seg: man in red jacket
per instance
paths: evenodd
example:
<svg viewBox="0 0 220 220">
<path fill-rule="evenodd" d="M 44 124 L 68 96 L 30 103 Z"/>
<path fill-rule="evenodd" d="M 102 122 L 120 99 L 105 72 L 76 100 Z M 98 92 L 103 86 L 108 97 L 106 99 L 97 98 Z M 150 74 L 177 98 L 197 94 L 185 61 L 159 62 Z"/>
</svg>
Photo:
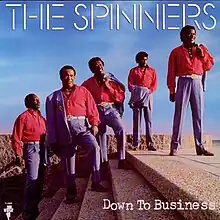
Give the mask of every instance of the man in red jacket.
<svg viewBox="0 0 220 220">
<path fill-rule="evenodd" d="M 34 94 L 30 94 L 25 97 L 25 105 L 27 109 L 26 111 L 19 115 L 15 122 L 13 130 L 12 139 L 12 146 L 15 152 L 18 165 L 20 165 L 22 158 L 24 159 L 27 172 L 25 189 L 24 192 L 24 201 L 23 220 L 33 220 L 38 216 L 39 212 L 38 208 L 38 204 L 40 200 L 43 187 L 44 160 L 44 146 L 41 140 L 43 140 L 45 135 L 46 130 L 45 119 L 41 116 L 40 109 L 40 101 L 38 97 Z"/>
<path fill-rule="evenodd" d="M 89 67 L 94 76 L 90 77 L 88 80 L 84 81 L 82 85 L 90 91 L 94 99 L 99 111 L 100 120 L 101 122 L 99 126 L 99 139 L 101 151 L 101 155 L 103 164 L 102 166 L 104 171 L 107 168 L 108 164 L 107 150 L 106 133 L 107 126 L 110 126 L 113 130 L 115 134 L 117 140 L 118 160 L 119 158 L 118 169 L 129 169 L 131 168 L 125 159 L 125 149 L 126 137 L 124 125 L 120 113 L 116 107 L 115 103 L 123 103 L 125 96 L 124 86 L 120 83 L 115 80 L 113 80 L 109 77 L 109 73 L 104 72 L 104 64 L 103 60 L 99 57 L 94 57 L 89 60 Z"/>
<path fill-rule="evenodd" d="M 77 195 L 75 176 L 75 160 L 76 146 L 78 145 L 89 151 L 92 161 L 92 183 L 91 187 L 93 191 L 101 192 L 105 192 L 106 190 L 100 183 L 99 168 L 100 170 L 100 148 L 95 137 L 98 132 L 98 126 L 100 122 L 99 115 L 96 105 L 92 96 L 88 90 L 85 87 L 76 85 L 75 82 L 76 71 L 72 66 L 66 65 L 61 68 L 59 72 L 62 83 L 62 88 L 52 93 L 47 97 L 46 102 L 47 135 L 47 141 L 49 146 L 53 149 L 55 149 L 55 153 L 64 161 L 66 173 L 66 185 L 67 183 L 66 200 L 67 203 L 74 203 Z M 90 123 L 91 129 L 89 126 Z"/>
<path fill-rule="evenodd" d="M 195 42 L 196 38 L 196 31 L 195 27 L 188 25 L 184 26 L 180 33 L 180 37 L 182 44 L 171 51 L 168 64 L 167 85 L 170 93 L 170 101 L 175 103 L 175 111 L 173 125 L 173 130 L 171 144 L 170 155 L 172 156 L 176 154 L 181 145 L 182 133 L 183 125 L 188 105 L 190 103 L 192 114 L 193 127 L 196 150 L 197 155 L 213 156 L 213 154 L 204 149 L 203 140 L 203 126 L 204 96 L 204 91 L 202 79 L 203 74 L 208 71 L 213 67 L 214 63 L 214 59 L 210 54 L 205 46 L 196 44 Z M 178 78 L 177 89 L 176 86 L 176 76 Z"/>
</svg>

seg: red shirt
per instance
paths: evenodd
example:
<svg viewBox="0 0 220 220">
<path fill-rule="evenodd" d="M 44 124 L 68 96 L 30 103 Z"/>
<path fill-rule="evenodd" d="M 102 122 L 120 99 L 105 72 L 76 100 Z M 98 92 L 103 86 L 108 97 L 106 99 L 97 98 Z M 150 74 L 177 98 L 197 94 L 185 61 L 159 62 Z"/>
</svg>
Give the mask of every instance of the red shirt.
<svg viewBox="0 0 220 220">
<path fill-rule="evenodd" d="M 95 77 L 92 77 L 90 78 L 84 82 L 83 82 L 82 86 L 86 87 L 91 93 L 96 103 L 96 104 L 100 104 L 102 102 L 113 102 L 111 103 L 118 102 L 123 102 L 125 98 L 125 94 L 123 90 L 118 83 L 111 81 L 109 83 L 111 87 L 111 89 L 106 88 L 106 86 L 104 85 L 99 85 Z"/>
<path fill-rule="evenodd" d="M 190 57 L 187 49 L 182 45 L 178 47 L 174 49 L 173 49 L 169 57 L 168 65 L 167 84 L 171 94 L 175 93 L 176 81 L 176 77 L 179 76 L 189 75 L 192 74 L 203 75 L 204 72 L 208 71 L 212 68 L 214 64 L 214 60 L 212 56 L 210 54 L 205 46 L 200 46 L 203 51 L 204 55 L 204 58 L 199 58 L 201 57 L 196 56 L 196 47 L 192 47 L 192 60 L 190 60 Z"/>
<path fill-rule="evenodd" d="M 150 93 L 154 92 L 157 88 L 157 77 L 156 72 L 153 68 L 149 67 L 149 66 L 144 69 L 146 70 L 144 70 L 138 66 L 133 68 L 132 68 L 129 73 L 128 80 L 128 88 L 130 92 L 133 90 L 133 86 L 138 86 L 147 87 L 150 91 Z"/>
<path fill-rule="evenodd" d="M 41 115 L 41 114 L 37 112 L 32 109 L 29 109 L 19 115 L 15 122 L 12 135 L 12 146 L 15 151 L 18 155 L 22 155 L 22 147 L 23 143 L 22 142 L 36 141 L 40 141 L 41 134 L 42 135 L 46 133 L 46 129 L 45 120 Z"/>
<path fill-rule="evenodd" d="M 90 124 L 94 126 L 95 125 L 97 126 L 100 122 L 99 118 L 99 114 L 95 103 L 93 98 L 91 94 L 87 89 L 82 86 L 79 86 L 75 85 L 73 89 L 69 98 L 66 96 L 64 92 L 63 91 L 64 103 L 67 117 L 68 115 L 75 116 L 83 116 L 87 117 Z"/>
</svg>

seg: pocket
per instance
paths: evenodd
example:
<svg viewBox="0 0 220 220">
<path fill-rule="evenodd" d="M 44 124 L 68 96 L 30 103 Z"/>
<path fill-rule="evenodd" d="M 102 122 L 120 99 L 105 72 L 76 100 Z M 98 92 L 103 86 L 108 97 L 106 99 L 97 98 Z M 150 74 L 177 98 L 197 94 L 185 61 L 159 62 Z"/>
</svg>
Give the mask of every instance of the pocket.
<svg viewBox="0 0 220 220">
<path fill-rule="evenodd" d="M 40 145 L 39 144 L 35 144 L 34 147 L 36 153 L 39 153 L 40 151 Z"/>
<path fill-rule="evenodd" d="M 120 114 L 116 108 L 113 108 L 112 112 L 111 110 L 111 117 L 116 118 L 120 118 L 121 117 Z"/>
<path fill-rule="evenodd" d="M 29 154 L 38 153 L 40 152 L 40 147 L 38 143 L 38 145 L 36 144 L 26 144 L 24 147 L 24 151 Z"/>
<path fill-rule="evenodd" d="M 85 132 L 87 130 L 86 121 L 84 120 L 78 120 L 77 125 L 78 125 L 77 128 L 79 131 L 80 132 Z"/>
</svg>

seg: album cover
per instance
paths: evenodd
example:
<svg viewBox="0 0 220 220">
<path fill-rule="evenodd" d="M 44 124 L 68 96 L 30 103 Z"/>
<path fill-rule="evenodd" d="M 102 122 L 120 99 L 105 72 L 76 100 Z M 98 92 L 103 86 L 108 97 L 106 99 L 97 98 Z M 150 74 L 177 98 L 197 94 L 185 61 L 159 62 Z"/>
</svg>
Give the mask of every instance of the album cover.
<svg viewBox="0 0 220 220">
<path fill-rule="evenodd" d="M 64 1 L 0 0 L 0 173 L 0 219 L 12 220 L 19 219 L 57 220 L 92 219 L 115 219 L 131 220 L 136 219 L 171 220 L 188 219 L 215 220 L 220 219 L 220 119 L 219 114 L 220 102 L 219 87 L 220 49 L 219 45 L 220 37 L 220 2 L 196 0 L 188 1 L 169 0 L 121 1 Z"/>
</svg>

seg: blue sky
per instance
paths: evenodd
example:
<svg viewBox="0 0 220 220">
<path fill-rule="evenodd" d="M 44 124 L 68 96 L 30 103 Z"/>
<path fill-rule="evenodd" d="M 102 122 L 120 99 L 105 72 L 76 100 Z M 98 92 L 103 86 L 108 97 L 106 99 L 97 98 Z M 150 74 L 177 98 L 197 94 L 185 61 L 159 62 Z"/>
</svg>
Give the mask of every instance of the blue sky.
<svg viewBox="0 0 220 220">
<path fill-rule="evenodd" d="M 80 84 L 92 75 L 87 64 L 89 59 L 94 56 L 99 56 L 105 61 L 105 70 L 113 73 L 127 86 L 127 78 L 129 70 L 136 65 L 134 58 L 137 52 L 143 50 L 149 53 L 149 65 L 155 68 L 158 76 L 158 88 L 154 95 L 153 129 L 155 133 L 160 133 L 170 134 L 172 127 L 174 104 L 168 101 L 168 90 L 166 85 L 167 63 L 170 51 L 175 47 L 181 44 L 179 37 L 179 30 L 168 30 L 168 27 L 175 26 L 181 28 L 183 17 L 182 11 L 185 3 L 186 13 L 186 24 L 195 25 L 194 19 L 196 19 L 202 30 L 197 29 L 197 42 L 205 44 L 215 59 L 215 66 L 208 74 L 205 98 L 204 133 L 212 134 L 215 139 L 220 137 L 219 127 L 220 123 L 219 111 L 220 105 L 220 94 L 218 90 L 220 79 L 220 49 L 219 45 L 220 39 L 220 14 L 220 1 L 209 1 L 216 7 L 207 6 L 205 11 L 210 14 L 205 16 L 204 7 L 207 1 L 175 1 L 169 2 L 141 1 L 137 2 L 131 1 L 112 2 L 80 1 L 81 5 L 85 3 L 86 9 L 79 8 L 80 16 L 75 15 L 74 9 L 79 2 L 63 2 L 64 7 L 51 7 L 51 3 L 63 3 L 56 1 L 47 3 L 50 4 L 50 15 L 63 15 L 64 19 L 50 19 L 50 30 L 46 30 L 46 1 L 35 2 L 27 1 L 1 1 L 0 6 L 0 101 L 0 133 L 10 133 L 15 119 L 25 108 L 23 102 L 25 96 L 29 93 L 35 93 L 41 98 L 41 111 L 45 116 L 45 108 L 44 104 L 46 96 L 61 86 L 58 73 L 59 69 L 66 64 L 73 65 L 77 71 L 76 83 Z M 27 15 L 39 15 L 41 2 L 43 6 L 43 31 L 39 27 L 39 19 L 27 19 L 27 30 L 23 31 L 23 12 L 19 6 L 15 11 L 15 31 L 12 30 L 12 8 L 6 7 L 6 3 L 18 3 L 27 3 Z M 95 18 L 93 31 L 89 26 L 82 32 L 73 27 L 74 21 L 79 26 L 83 27 L 85 23 L 81 16 L 84 15 L 91 26 L 91 3 L 94 7 L 94 16 L 105 14 L 105 9 L 95 4 L 105 4 L 108 8 L 112 3 L 114 24 L 111 31 L 109 23 L 110 15 L 104 18 Z M 133 29 L 133 7 L 135 3 L 144 10 L 146 10 L 153 19 L 154 23 L 149 20 L 145 14 L 142 18 L 143 30 Z M 127 90 L 126 96 L 124 120 L 128 132 L 132 131 L 132 112 L 127 104 L 130 95 Z M 132 20 L 132 24 L 128 23 L 121 13 L 120 18 L 120 28 L 116 31 L 116 3 Z M 192 134 L 191 114 L 189 110 L 184 128 L 184 134 Z M 160 10 L 159 21 L 160 27 L 158 31 L 155 27 L 156 7 L 157 2 Z M 214 30 L 207 30 L 202 27 L 202 23 L 209 27 L 213 25 L 213 20 L 208 16 L 213 15 L 217 22 Z M 166 25 L 162 31 L 162 4 L 164 4 Z M 198 9 L 202 10 L 197 18 L 188 18 L 187 15 L 194 15 Z M 64 27 L 62 31 L 51 30 L 51 26 Z M 180 15 L 180 18 L 168 18 L 168 15 Z M 168 6 L 168 3 L 179 4 L 179 6 Z M 187 2 L 198 6 L 188 6 Z M 141 19 L 137 19 L 138 25 Z"/>
</svg>

